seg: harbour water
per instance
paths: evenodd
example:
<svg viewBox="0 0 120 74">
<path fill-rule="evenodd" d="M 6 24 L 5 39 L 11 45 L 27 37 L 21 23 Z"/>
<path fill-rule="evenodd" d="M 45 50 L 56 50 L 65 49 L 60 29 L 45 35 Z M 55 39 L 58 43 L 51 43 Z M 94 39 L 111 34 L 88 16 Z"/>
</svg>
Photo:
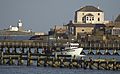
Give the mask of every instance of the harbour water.
<svg viewBox="0 0 120 74">
<path fill-rule="evenodd" d="M 33 36 L 25 36 L 27 35 L 23 36 L 25 35 L 21 36 L 23 35 L 19 36 L 15 35 L 17 36 L 0 36 L 0 40 L 28 40 L 31 39 L 29 38 Z"/>
<path fill-rule="evenodd" d="M 0 74 L 119 74 L 120 72 L 120 71 L 115 71 L 101 70 L 97 70 L 83 69 L 76 69 L 62 68 L 58 68 L 44 67 L 29 66 L 0 66 Z"/>
</svg>

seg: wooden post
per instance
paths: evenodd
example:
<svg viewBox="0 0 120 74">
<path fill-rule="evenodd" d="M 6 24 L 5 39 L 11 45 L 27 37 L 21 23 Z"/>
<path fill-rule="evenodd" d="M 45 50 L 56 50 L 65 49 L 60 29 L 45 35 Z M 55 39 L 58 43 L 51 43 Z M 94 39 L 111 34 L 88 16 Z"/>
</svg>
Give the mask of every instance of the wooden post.
<svg viewBox="0 0 120 74">
<path fill-rule="evenodd" d="M 22 53 L 25 53 L 24 50 L 23 46 L 22 49 Z"/>
<path fill-rule="evenodd" d="M 10 50 L 7 46 L 6 49 L 5 53 L 10 53 Z"/>
<path fill-rule="evenodd" d="M 89 59 L 90 63 L 89 61 L 89 68 L 92 69 L 94 68 L 92 68 L 93 62 L 93 61 L 91 57 Z"/>
<path fill-rule="evenodd" d="M 12 65 L 13 63 L 12 57 L 9 57 L 9 65 Z"/>
<path fill-rule="evenodd" d="M 37 66 L 39 66 L 39 56 L 37 59 Z"/>
<path fill-rule="evenodd" d="M 85 58 L 84 61 L 84 69 L 87 69 L 87 62 Z"/>
<path fill-rule="evenodd" d="M 17 47 L 14 47 L 12 53 L 17 53 L 16 48 Z"/>
<path fill-rule="evenodd" d="M 28 52 L 31 53 L 31 49 L 30 47 Z"/>
<path fill-rule="evenodd" d="M 0 51 L 0 65 L 4 64 L 3 63 L 3 53 L 4 52 Z"/>
<path fill-rule="evenodd" d="M 35 48 L 34 53 L 39 53 L 38 50 L 38 48 Z"/>
<path fill-rule="evenodd" d="M 113 70 L 116 70 L 116 61 L 114 61 L 113 64 Z"/>
<path fill-rule="evenodd" d="M 97 63 L 97 68 L 99 71 L 100 67 L 100 59 Z"/>
<path fill-rule="evenodd" d="M 30 54 L 28 50 L 27 55 L 28 53 L 27 58 L 27 66 L 30 66 Z"/>
</svg>

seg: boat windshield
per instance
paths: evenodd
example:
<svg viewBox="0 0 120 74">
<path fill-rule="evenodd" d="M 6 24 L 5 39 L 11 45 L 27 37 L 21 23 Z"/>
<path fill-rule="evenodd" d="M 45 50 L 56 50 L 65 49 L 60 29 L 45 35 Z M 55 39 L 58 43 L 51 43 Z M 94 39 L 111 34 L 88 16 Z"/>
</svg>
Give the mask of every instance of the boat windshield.
<svg viewBox="0 0 120 74">
<path fill-rule="evenodd" d="M 76 50 L 74 50 L 70 49 L 66 49 L 62 51 L 72 52 Z"/>
</svg>

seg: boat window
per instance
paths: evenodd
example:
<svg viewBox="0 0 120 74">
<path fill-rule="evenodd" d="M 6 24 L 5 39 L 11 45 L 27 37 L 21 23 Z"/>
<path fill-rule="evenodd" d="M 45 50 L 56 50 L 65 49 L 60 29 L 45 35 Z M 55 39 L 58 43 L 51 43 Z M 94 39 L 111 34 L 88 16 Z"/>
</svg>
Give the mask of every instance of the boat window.
<svg viewBox="0 0 120 74">
<path fill-rule="evenodd" d="M 71 52 L 76 51 L 71 49 L 67 49 L 63 51 Z"/>
<path fill-rule="evenodd" d="M 78 45 L 71 45 L 71 47 L 78 47 Z"/>
</svg>

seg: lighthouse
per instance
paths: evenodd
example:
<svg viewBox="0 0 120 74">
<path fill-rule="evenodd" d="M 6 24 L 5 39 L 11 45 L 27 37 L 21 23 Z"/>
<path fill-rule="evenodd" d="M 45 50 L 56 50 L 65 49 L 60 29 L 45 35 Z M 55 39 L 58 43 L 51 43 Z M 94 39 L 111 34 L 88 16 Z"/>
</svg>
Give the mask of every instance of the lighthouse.
<svg viewBox="0 0 120 74">
<path fill-rule="evenodd" d="M 19 31 L 23 31 L 23 24 L 21 20 L 20 18 L 17 24 L 18 29 Z"/>
<path fill-rule="evenodd" d="M 18 27 L 22 27 L 22 25 L 23 25 L 21 20 L 19 20 L 18 23 Z"/>
</svg>

